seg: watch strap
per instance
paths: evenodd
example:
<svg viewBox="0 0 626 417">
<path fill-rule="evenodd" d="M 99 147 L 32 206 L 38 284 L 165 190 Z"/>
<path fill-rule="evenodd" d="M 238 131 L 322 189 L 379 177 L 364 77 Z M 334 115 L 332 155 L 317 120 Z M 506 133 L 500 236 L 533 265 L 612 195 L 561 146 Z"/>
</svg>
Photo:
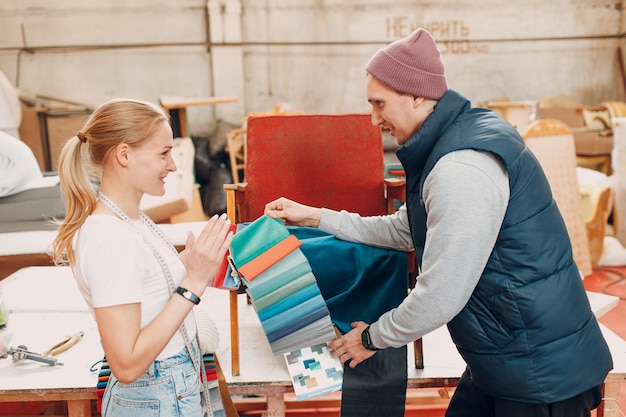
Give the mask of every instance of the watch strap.
<svg viewBox="0 0 626 417">
<path fill-rule="evenodd" d="M 179 287 L 176 288 L 176 293 L 180 294 L 183 297 L 196 305 L 200 303 L 201 299 L 197 295 L 190 291 L 185 288 L 179 286 Z"/>
<path fill-rule="evenodd" d="M 370 326 L 367 326 L 365 330 L 361 333 L 361 339 L 363 347 L 369 350 L 374 351 L 376 351 L 380 349 L 378 349 L 372 345 L 371 336 L 370 338 L 369 330 Z"/>
</svg>

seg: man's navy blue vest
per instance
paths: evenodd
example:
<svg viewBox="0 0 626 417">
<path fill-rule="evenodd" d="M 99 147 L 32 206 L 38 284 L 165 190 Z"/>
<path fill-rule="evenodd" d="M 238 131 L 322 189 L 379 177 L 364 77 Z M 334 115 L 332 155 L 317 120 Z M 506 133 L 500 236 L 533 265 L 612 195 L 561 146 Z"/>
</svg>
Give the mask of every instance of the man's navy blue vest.
<svg viewBox="0 0 626 417">
<path fill-rule="evenodd" d="M 469 101 L 453 90 L 449 90 L 418 131 L 397 153 L 407 175 L 407 208 L 415 247 L 420 262 L 426 238 L 426 214 L 423 198 L 424 181 L 438 160 L 447 153 L 463 149 L 491 152 L 503 161 L 509 174 L 510 197 L 501 230 L 481 278 L 468 303 L 448 325 L 453 340 L 466 363 L 476 386 L 488 394 L 504 399 L 532 403 L 550 403 L 566 399 L 601 384 L 612 365 L 610 353 L 592 311 L 573 258 L 570 240 L 563 220 L 552 196 L 549 184 L 541 167 L 516 131 L 508 122 L 489 110 L 471 107 Z M 481 243 L 469 240 L 468 246 Z"/>
</svg>

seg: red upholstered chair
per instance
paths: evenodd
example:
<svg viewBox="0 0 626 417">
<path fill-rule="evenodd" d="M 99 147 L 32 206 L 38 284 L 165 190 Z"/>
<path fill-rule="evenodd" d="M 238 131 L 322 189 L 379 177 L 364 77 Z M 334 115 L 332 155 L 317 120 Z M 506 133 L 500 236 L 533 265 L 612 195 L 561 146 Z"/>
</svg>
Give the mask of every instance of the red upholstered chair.
<svg viewBox="0 0 626 417">
<path fill-rule="evenodd" d="M 386 214 L 394 210 L 394 200 L 404 200 L 404 178 L 384 178 L 385 173 L 382 134 L 380 127 L 372 126 L 370 114 L 306 114 L 302 115 L 276 115 L 254 116 L 248 119 L 246 138 L 245 183 L 225 185 L 228 217 L 235 223 L 251 222 L 263 214 L 265 204 L 279 197 L 285 197 L 307 205 L 357 212 L 365 216 Z M 231 343 L 233 375 L 239 375 L 239 347 L 236 296 L 233 291 L 231 295 Z"/>
</svg>

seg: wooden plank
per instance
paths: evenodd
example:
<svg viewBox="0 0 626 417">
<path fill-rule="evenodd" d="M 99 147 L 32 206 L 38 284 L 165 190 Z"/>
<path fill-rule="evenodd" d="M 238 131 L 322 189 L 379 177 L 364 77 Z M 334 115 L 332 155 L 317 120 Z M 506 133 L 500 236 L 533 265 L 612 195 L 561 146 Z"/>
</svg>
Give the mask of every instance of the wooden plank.
<svg viewBox="0 0 626 417">
<path fill-rule="evenodd" d="M 68 412 L 68 417 L 91 417 L 91 401 L 87 400 L 67 400 Z"/>
<path fill-rule="evenodd" d="M 18 402 L 41 401 L 88 401 L 97 399 L 95 392 L 95 383 L 94 387 L 82 388 L 64 388 L 42 389 L 0 389 L 0 402 Z"/>
<path fill-rule="evenodd" d="M 620 404 L 619 400 L 620 396 L 620 389 L 621 383 L 616 381 L 611 382 L 605 382 L 602 392 L 602 396 L 603 398 L 601 406 L 597 410 L 597 417 L 620 417 Z"/>
<path fill-rule="evenodd" d="M 188 107 L 213 105 L 236 102 L 238 101 L 238 98 L 233 96 L 218 96 L 216 97 L 205 97 L 201 98 L 181 99 L 170 99 L 165 97 L 161 99 L 161 105 L 165 110 L 174 109 L 184 109 Z"/>
</svg>

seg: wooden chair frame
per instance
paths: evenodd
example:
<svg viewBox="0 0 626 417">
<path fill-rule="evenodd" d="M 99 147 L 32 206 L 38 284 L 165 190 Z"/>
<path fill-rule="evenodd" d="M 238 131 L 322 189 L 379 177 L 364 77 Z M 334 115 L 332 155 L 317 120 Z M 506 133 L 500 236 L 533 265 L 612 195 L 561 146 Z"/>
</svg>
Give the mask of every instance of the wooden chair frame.
<svg viewBox="0 0 626 417">
<path fill-rule="evenodd" d="M 245 195 L 248 185 L 247 181 L 233 184 L 224 184 L 224 190 L 226 191 L 227 211 L 229 219 L 234 223 L 238 224 L 249 220 L 248 214 L 245 201 Z M 238 302 L 237 291 L 231 291 L 229 304 L 230 312 L 231 352 L 232 372 L 233 375 L 240 375 L 239 339 L 238 320 Z M 391 213 L 395 211 L 395 200 L 405 201 L 406 197 L 405 190 L 405 178 L 385 178 L 384 183 L 387 213 Z M 421 338 L 415 345 L 416 367 L 423 368 L 423 353 L 421 347 Z M 381 137 L 381 147 L 382 145 L 382 135 Z"/>
</svg>

